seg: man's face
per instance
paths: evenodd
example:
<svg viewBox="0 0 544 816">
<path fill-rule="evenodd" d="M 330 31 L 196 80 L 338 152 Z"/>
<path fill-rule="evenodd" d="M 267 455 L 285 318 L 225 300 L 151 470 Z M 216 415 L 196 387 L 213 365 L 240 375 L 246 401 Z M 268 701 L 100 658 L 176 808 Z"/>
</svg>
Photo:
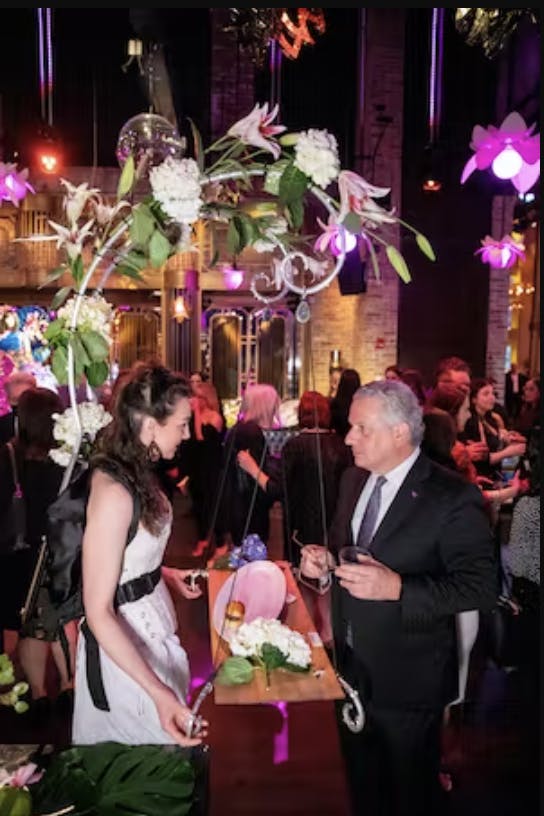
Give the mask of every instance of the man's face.
<svg viewBox="0 0 544 816">
<path fill-rule="evenodd" d="M 407 427 L 405 423 L 393 426 L 387 425 L 383 417 L 384 407 L 382 400 L 378 397 L 366 397 L 353 400 L 349 411 L 349 420 L 351 427 L 346 437 L 346 444 L 351 447 L 355 464 L 359 467 L 381 474 L 385 473 L 392 469 L 407 456 L 406 441 Z"/>
<path fill-rule="evenodd" d="M 451 384 L 459 388 L 466 393 L 470 393 L 470 376 L 467 371 L 457 370 L 451 370 L 443 372 L 439 379 L 439 383 Z"/>
</svg>

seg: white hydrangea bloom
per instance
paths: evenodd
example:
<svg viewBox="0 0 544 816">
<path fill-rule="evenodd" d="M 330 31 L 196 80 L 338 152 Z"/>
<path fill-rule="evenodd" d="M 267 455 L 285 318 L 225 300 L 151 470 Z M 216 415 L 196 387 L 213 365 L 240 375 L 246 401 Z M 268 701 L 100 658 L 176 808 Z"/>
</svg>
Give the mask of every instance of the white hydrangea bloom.
<svg viewBox="0 0 544 816">
<path fill-rule="evenodd" d="M 198 165 L 194 159 L 184 159 L 178 160 L 169 156 L 165 161 L 151 170 L 149 176 L 154 198 L 159 201 L 165 213 L 179 223 L 189 224 L 198 220 L 203 202 L 201 195 L 201 180 Z"/>
<path fill-rule="evenodd" d="M 322 188 L 326 188 L 333 180 L 337 178 L 340 170 L 340 163 L 338 155 L 338 148 L 336 138 L 326 130 L 309 129 L 300 133 L 295 148 L 295 166 L 311 179 L 315 184 Z"/>
<path fill-rule="evenodd" d="M 94 295 L 92 296 L 83 296 L 78 314 L 77 325 L 82 331 L 89 330 L 94 330 L 100 334 L 110 343 L 112 342 L 111 333 L 111 329 L 113 314 L 113 306 L 109 303 L 101 296 Z M 63 320 L 68 327 L 71 323 L 76 301 L 76 297 L 72 297 L 58 310 L 57 319 Z"/>
<path fill-rule="evenodd" d="M 293 630 L 276 619 L 266 619 L 259 617 L 248 623 L 242 623 L 238 629 L 231 635 L 229 644 L 232 654 L 237 656 L 258 658 L 262 657 L 262 648 L 265 643 L 272 645 L 279 649 L 285 657 L 286 661 L 301 668 L 307 668 L 311 662 L 311 649 L 305 639 L 300 633 Z"/>
<path fill-rule="evenodd" d="M 50 458 L 62 467 L 66 467 L 70 461 L 74 448 L 80 442 L 73 408 L 69 407 L 61 414 L 53 414 L 54 423 L 53 434 L 56 441 L 62 444 L 57 448 L 53 448 L 49 452 Z M 80 418 L 82 437 L 89 442 L 93 442 L 99 430 L 107 425 L 112 419 L 111 413 L 107 412 L 102 404 L 90 402 L 83 402 L 78 405 L 78 413 Z"/>
</svg>

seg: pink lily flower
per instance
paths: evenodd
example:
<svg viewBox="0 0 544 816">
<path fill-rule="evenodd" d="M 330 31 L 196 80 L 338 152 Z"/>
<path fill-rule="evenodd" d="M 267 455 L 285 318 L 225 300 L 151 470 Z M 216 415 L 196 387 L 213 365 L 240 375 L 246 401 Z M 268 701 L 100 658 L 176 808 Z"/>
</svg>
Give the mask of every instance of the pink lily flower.
<svg viewBox="0 0 544 816">
<path fill-rule="evenodd" d="M 473 128 L 470 148 L 476 152 L 465 165 L 461 178 L 462 185 L 476 169 L 483 170 L 491 166 L 495 174 L 500 178 L 509 179 L 520 193 L 526 193 L 540 177 L 540 141 L 539 134 L 533 134 L 535 124 L 528 128 L 524 119 L 516 111 L 506 117 L 498 129 L 492 125 L 487 128 L 477 125 Z"/>
<path fill-rule="evenodd" d="M 376 187 L 357 174 L 351 171 L 341 171 L 338 177 L 338 184 L 340 199 L 340 209 L 337 220 L 341 223 L 349 212 L 353 212 L 360 216 L 363 221 L 376 226 L 382 223 L 395 223 L 396 219 L 390 213 L 375 203 L 373 199 L 382 197 L 390 193 L 390 188 Z"/>
<path fill-rule="evenodd" d="M 277 104 L 268 114 L 268 102 L 261 106 L 257 103 L 251 113 L 234 124 L 228 131 L 228 135 L 238 139 L 244 143 L 270 152 L 277 161 L 281 153 L 281 147 L 269 137 L 275 136 L 286 130 L 286 126 L 274 125 L 270 124 L 277 115 L 279 108 Z"/>
<path fill-rule="evenodd" d="M 481 254 L 483 262 L 489 264 L 494 268 L 498 268 L 505 269 L 510 268 L 514 265 L 518 258 L 525 258 L 525 246 L 513 240 L 510 235 L 505 235 L 499 242 L 490 236 L 486 236 L 481 242 L 482 246 L 474 254 Z"/>
<path fill-rule="evenodd" d="M 39 781 L 43 775 L 43 770 L 37 770 L 38 766 L 34 763 L 31 762 L 18 768 L 6 781 L 5 784 L 11 787 L 22 788 Z"/>
</svg>

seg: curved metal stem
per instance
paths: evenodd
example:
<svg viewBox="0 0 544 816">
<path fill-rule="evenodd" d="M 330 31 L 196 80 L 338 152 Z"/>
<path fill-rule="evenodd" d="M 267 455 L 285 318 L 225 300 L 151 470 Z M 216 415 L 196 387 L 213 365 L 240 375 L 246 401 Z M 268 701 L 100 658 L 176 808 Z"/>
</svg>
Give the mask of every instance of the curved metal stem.
<svg viewBox="0 0 544 816">
<path fill-rule="evenodd" d="M 68 345 L 67 368 L 68 387 L 70 402 L 73 412 L 77 435 L 70 461 L 65 469 L 59 493 L 65 489 L 69 482 L 78 458 L 82 435 L 81 419 L 78 411 L 75 378 L 74 353 L 71 339 Z M 75 301 L 70 327 L 71 333 L 76 330 L 80 310 L 86 290 L 99 263 L 109 250 L 123 234 L 132 219 L 132 215 L 119 226 L 102 247 L 97 250 L 80 285 Z M 103 277 L 101 284 L 105 282 Z"/>
<path fill-rule="evenodd" d="M 364 727 L 366 718 L 359 694 L 338 672 L 337 678 L 341 686 L 349 699 L 342 707 L 342 717 L 343 721 L 352 733 L 360 733 Z"/>
</svg>

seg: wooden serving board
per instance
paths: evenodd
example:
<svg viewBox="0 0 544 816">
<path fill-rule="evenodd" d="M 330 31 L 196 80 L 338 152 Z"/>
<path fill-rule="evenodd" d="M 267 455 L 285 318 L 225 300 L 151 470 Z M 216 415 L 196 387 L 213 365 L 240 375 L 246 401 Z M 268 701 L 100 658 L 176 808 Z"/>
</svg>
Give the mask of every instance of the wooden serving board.
<svg viewBox="0 0 544 816">
<path fill-rule="evenodd" d="M 296 600 L 285 604 L 280 617 L 281 622 L 304 635 L 310 634 L 309 640 L 312 652 L 312 667 L 309 673 L 303 674 L 280 669 L 270 671 L 270 687 L 266 689 L 266 680 L 264 671 L 256 669 L 251 683 L 232 686 L 226 686 L 215 683 L 214 696 L 216 704 L 228 704 L 241 705 L 265 703 L 280 701 L 294 702 L 343 699 L 344 695 L 323 645 L 312 645 L 312 641 L 321 644 L 288 562 L 277 561 L 275 562 L 283 571 L 286 579 L 287 597 L 293 596 Z M 210 569 L 208 577 L 208 594 L 211 650 L 215 665 L 219 666 L 230 654 L 228 644 L 220 638 L 213 626 L 213 611 L 216 598 L 221 587 L 231 574 L 231 571 Z M 321 670 L 319 677 L 314 674 L 314 670 Z"/>
</svg>

